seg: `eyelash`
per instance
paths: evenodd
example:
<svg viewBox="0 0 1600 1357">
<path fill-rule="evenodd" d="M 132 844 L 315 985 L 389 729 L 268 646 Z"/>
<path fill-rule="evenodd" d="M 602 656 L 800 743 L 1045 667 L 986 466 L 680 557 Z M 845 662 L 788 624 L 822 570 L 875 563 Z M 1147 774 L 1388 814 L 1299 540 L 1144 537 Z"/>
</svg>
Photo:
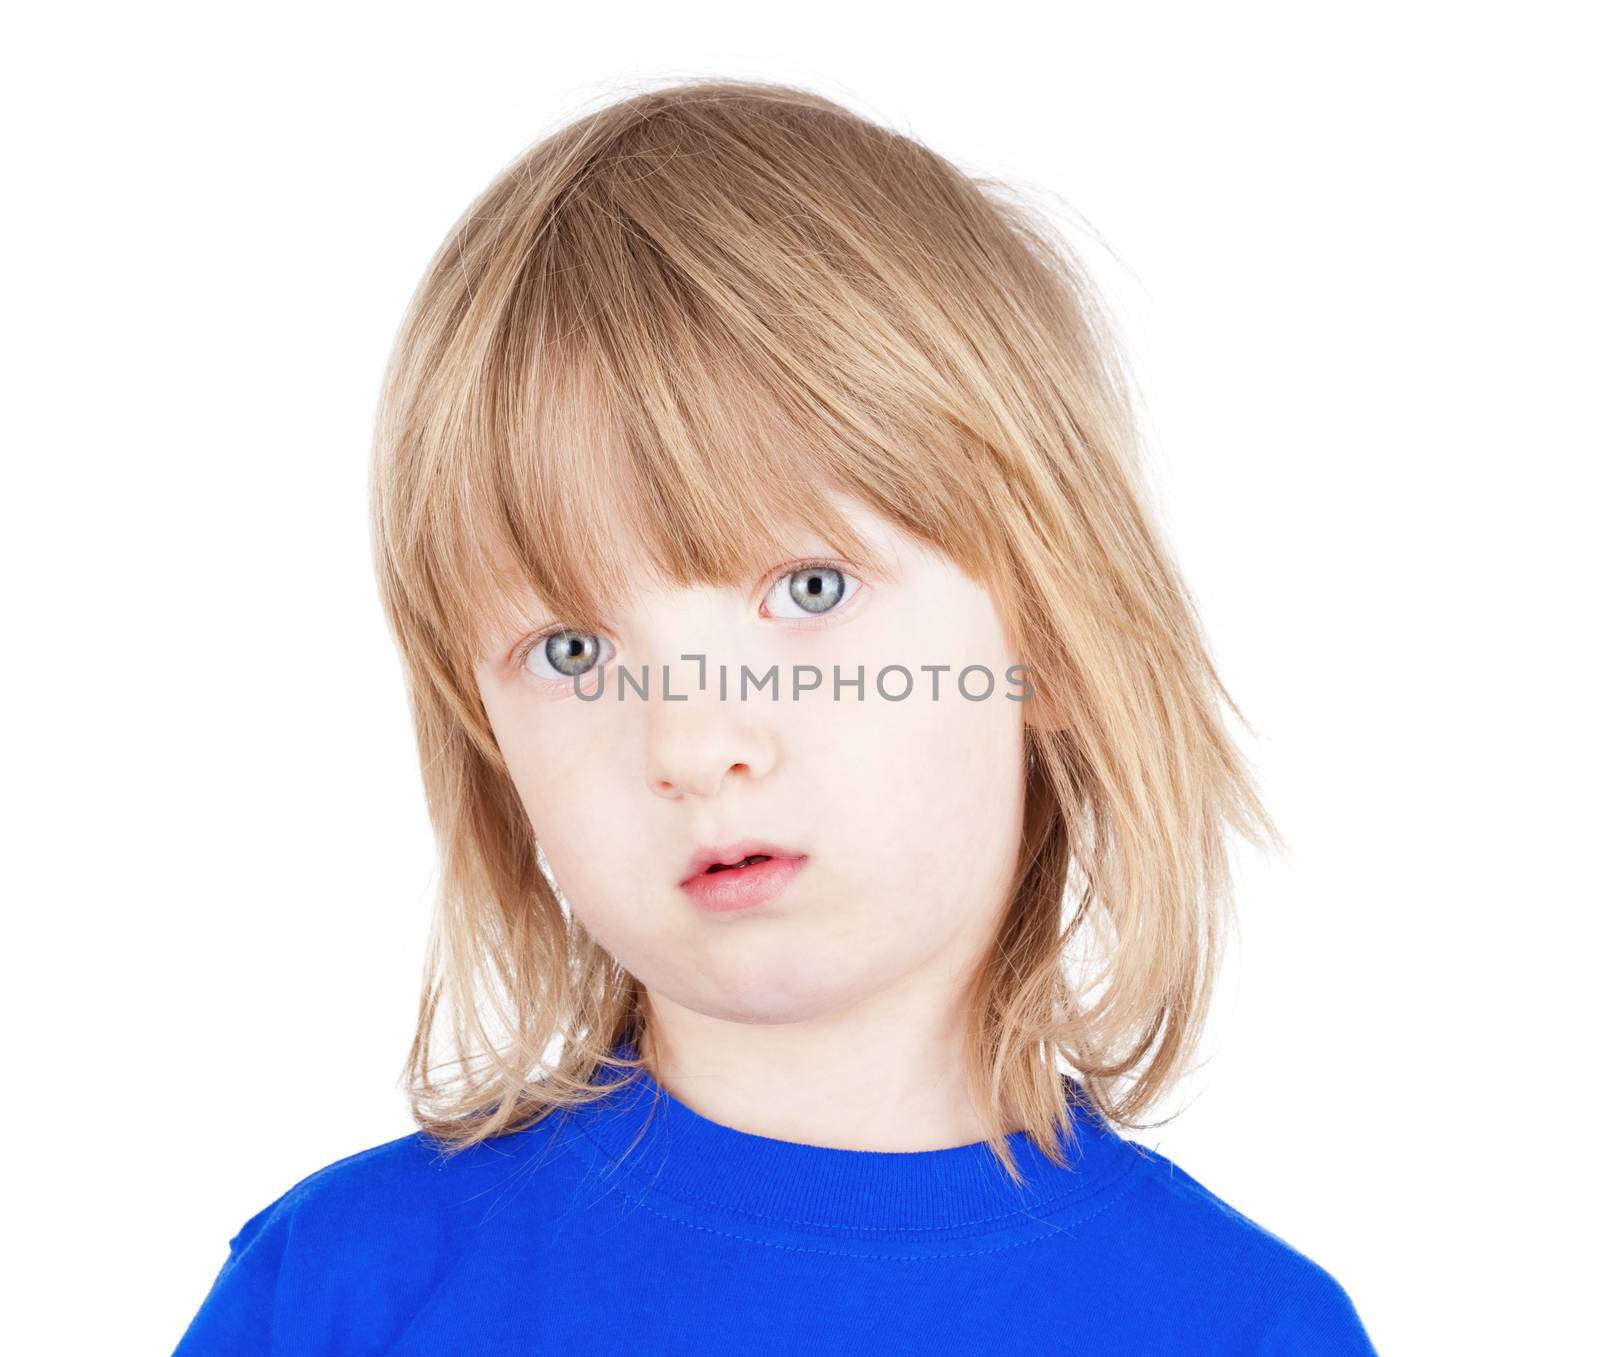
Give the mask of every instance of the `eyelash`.
<svg viewBox="0 0 1600 1357">
<path fill-rule="evenodd" d="M 857 588 L 849 591 L 838 607 L 809 621 L 795 618 L 778 618 L 767 615 L 769 620 L 798 625 L 801 630 L 817 630 L 832 624 L 832 619 L 860 593 L 864 584 L 845 562 L 829 558 L 808 558 L 788 563 L 768 576 L 760 588 L 759 596 L 763 604 L 776 583 L 790 575 L 813 569 L 831 569 L 857 581 Z M 513 667 L 520 670 L 533 650 L 568 628 L 558 626 L 548 628 L 525 641 L 514 650 L 512 657 Z"/>
</svg>

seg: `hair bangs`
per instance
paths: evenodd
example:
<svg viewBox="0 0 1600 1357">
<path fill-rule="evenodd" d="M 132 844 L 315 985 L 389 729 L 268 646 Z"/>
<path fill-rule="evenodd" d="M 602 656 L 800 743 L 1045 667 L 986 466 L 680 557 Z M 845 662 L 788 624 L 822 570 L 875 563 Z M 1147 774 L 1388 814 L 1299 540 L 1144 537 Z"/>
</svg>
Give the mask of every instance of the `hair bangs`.
<svg viewBox="0 0 1600 1357">
<path fill-rule="evenodd" d="M 727 319 L 656 254 L 614 271 L 592 263 L 607 248 L 592 241 L 589 265 L 552 261 L 539 269 L 547 288 L 522 291 L 500 328 L 523 339 L 501 342 L 471 406 L 483 414 L 475 438 L 458 449 L 457 499 L 445 523 L 433 522 L 431 540 L 456 563 L 446 574 L 460 585 L 448 609 L 452 629 L 470 631 L 479 656 L 521 633 L 534 618 L 597 631 L 638 589 L 656 585 L 740 587 L 803 553 L 798 541 L 809 533 L 864 569 L 882 571 L 885 564 L 840 508 L 838 497 L 856 500 L 897 519 L 907 518 L 902 451 L 864 444 L 807 411 L 808 388 L 791 377 L 793 366 L 740 346 Z M 945 534 L 924 519 L 909 526 L 934 540 Z"/>
</svg>

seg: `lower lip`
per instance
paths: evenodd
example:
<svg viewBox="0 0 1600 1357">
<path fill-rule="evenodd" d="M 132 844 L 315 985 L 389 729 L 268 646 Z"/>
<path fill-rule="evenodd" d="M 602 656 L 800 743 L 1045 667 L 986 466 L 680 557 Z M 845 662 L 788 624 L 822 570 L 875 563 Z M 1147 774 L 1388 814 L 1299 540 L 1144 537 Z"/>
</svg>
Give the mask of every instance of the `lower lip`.
<svg viewBox="0 0 1600 1357">
<path fill-rule="evenodd" d="M 804 856 L 793 858 L 772 858 L 764 862 L 740 868 L 700 874 L 683 883 L 681 887 L 699 908 L 713 912 L 730 912 L 756 907 L 780 895 L 808 861 Z"/>
</svg>

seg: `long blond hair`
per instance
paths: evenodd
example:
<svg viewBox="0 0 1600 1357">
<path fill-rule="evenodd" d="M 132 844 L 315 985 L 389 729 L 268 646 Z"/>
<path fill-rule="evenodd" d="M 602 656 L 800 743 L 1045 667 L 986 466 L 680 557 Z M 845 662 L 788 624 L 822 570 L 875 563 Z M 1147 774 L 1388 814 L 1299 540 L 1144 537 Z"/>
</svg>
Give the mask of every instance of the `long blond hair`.
<svg viewBox="0 0 1600 1357">
<path fill-rule="evenodd" d="M 1139 405 L 1121 344 L 1077 254 L 1050 220 L 1001 183 L 971 178 L 919 143 L 804 89 L 724 78 L 642 89 L 573 121 L 520 155 L 469 207 L 434 255 L 402 322 L 383 385 L 372 463 L 372 542 L 382 602 L 402 657 L 441 872 L 423 998 L 405 1075 L 417 1124 L 453 1151 L 597 1096 L 617 1039 L 632 1033 L 645 1066 L 650 1035 L 640 986 L 585 931 L 554 889 L 479 698 L 473 672 L 485 634 L 514 622 L 515 587 L 530 586 L 564 625 L 593 631 L 630 586 L 612 542 L 624 533 L 669 580 L 739 586 L 782 554 L 773 503 L 861 560 L 872 556 L 828 498 L 842 489 L 986 584 L 1033 683 L 1024 822 L 1011 897 L 969 996 L 965 1075 L 996 1155 L 1015 1178 L 1007 1128 L 1022 1128 L 1054 1160 L 1058 1133 L 1072 1131 L 1061 1061 L 1110 1121 L 1132 1127 L 1187 1069 L 1233 915 L 1228 831 L 1266 847 L 1280 844 L 1222 716 L 1238 710 L 1216 675 L 1191 601 L 1142 497 Z"/>
</svg>

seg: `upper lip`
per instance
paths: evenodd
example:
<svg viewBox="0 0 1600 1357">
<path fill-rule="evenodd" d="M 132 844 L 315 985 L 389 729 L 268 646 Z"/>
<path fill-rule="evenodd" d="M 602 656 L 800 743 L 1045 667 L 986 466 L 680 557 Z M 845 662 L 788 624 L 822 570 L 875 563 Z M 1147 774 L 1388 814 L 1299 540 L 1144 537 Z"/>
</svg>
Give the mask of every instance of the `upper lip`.
<svg viewBox="0 0 1600 1357">
<path fill-rule="evenodd" d="M 703 846 L 695 852 L 680 883 L 683 884 L 706 871 L 709 867 L 719 864 L 731 866 L 748 856 L 760 854 L 777 859 L 803 858 L 805 854 L 778 847 L 767 841 L 752 838 L 721 845 Z"/>
</svg>

